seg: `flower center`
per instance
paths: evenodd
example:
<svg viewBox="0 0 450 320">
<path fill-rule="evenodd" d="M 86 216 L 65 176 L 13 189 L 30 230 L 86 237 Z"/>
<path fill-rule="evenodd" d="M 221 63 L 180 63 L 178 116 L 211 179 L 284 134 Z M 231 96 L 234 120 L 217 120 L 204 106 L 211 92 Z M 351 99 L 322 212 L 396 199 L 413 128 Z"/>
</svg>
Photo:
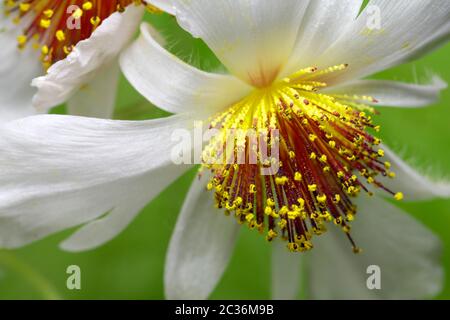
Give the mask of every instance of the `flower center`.
<svg viewBox="0 0 450 320">
<path fill-rule="evenodd" d="M 90 37 L 96 28 L 107 18 L 115 12 L 123 12 L 125 7 L 133 3 L 137 5 L 145 3 L 150 10 L 158 10 L 142 0 L 93 0 L 89 1 L 85 0 L 4 0 L 5 4 L 5 15 L 12 17 L 14 22 L 23 27 L 23 32 L 17 39 L 19 48 L 24 48 L 27 44 L 31 42 L 33 47 L 41 51 L 41 60 L 45 68 L 47 68 L 56 62 L 65 58 L 72 50 L 77 43 Z"/>
<path fill-rule="evenodd" d="M 324 94 L 319 91 L 327 85 L 319 80 L 324 74 L 344 71 L 348 65 L 339 65 L 319 71 L 315 68 L 304 69 L 269 87 L 257 89 L 247 97 L 211 119 L 210 128 L 217 131 L 203 151 L 203 169 L 211 170 L 213 176 L 206 187 L 215 193 L 216 207 L 225 209 L 226 214 L 233 213 L 239 222 L 266 234 L 266 240 L 271 241 L 278 236 L 287 242 L 289 250 L 298 252 L 312 249 L 312 236 L 324 234 L 327 224 L 331 223 L 341 228 L 349 239 L 355 253 L 360 251 L 350 235 L 350 224 L 358 210 L 351 200 L 363 191 L 371 195 L 368 185 L 383 189 L 399 201 L 403 198 L 403 194 L 390 191 L 377 180 L 378 175 L 394 177 L 394 173 L 389 171 L 390 163 L 381 161 L 384 153 L 378 146 L 381 140 L 370 134 L 379 130 L 367 113 L 374 113 L 373 109 L 360 101 L 377 102 L 371 97 Z"/>
</svg>

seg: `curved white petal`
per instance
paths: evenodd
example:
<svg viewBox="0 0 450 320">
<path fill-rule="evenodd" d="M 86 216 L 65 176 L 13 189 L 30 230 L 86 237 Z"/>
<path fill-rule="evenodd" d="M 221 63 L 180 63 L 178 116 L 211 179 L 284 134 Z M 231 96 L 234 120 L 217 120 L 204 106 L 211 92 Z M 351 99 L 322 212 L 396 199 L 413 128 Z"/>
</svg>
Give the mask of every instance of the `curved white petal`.
<svg viewBox="0 0 450 320">
<path fill-rule="evenodd" d="M 391 170 L 397 175 L 394 179 L 380 177 L 380 180 L 383 184 L 394 192 L 403 192 L 405 201 L 414 201 L 425 200 L 435 198 L 445 198 L 450 197 L 450 183 L 447 181 L 439 181 L 431 179 L 421 174 L 405 162 L 385 145 L 380 146 L 385 152 L 385 160 L 391 162 L 392 166 Z"/>
<path fill-rule="evenodd" d="M 175 13 L 175 9 L 172 3 L 172 0 L 148 0 L 150 1 L 146 1 L 167 13 L 174 15 Z"/>
<path fill-rule="evenodd" d="M 444 43 L 450 38 L 450 2 L 446 0 L 404 0 L 400 1 L 380 0 L 372 0 L 348 31 L 344 33 L 335 44 L 317 57 L 317 64 L 322 67 L 345 63 L 350 64 L 345 72 L 334 73 L 325 78 L 330 83 L 347 81 L 351 79 L 358 79 L 404 62 L 411 58 L 415 58 Z M 378 20 L 381 25 L 376 25 Z"/>
<path fill-rule="evenodd" d="M 132 85 L 146 98 L 160 108 L 173 113 L 199 111 L 213 113 L 236 102 L 250 92 L 251 88 L 243 82 L 231 76 L 208 73 L 197 69 L 185 63 L 164 49 L 152 36 L 152 28 L 144 23 L 141 28 L 141 35 L 121 56 L 120 63 L 123 72 Z"/>
<path fill-rule="evenodd" d="M 129 42 L 132 38 L 143 15 L 144 9 L 130 4 L 123 13 L 115 13 L 103 21 L 103 22 L 92 34 L 88 39 L 79 42 L 66 59 L 59 61 L 50 67 L 46 75 L 33 80 L 32 85 L 39 89 L 33 99 L 33 105 L 40 111 L 46 111 L 50 108 L 65 102 L 78 90 L 83 86 L 89 83 L 100 69 L 111 62 Z"/>
<path fill-rule="evenodd" d="M 43 72 L 38 53 L 29 46 L 23 50 L 17 49 L 17 37 L 21 32 L 19 27 L 11 24 L 1 11 L 0 16 L 0 81 L 0 123 L 12 120 L 34 114 L 35 111 L 31 104 L 32 98 L 36 91 L 31 85 L 32 79 Z"/>
<path fill-rule="evenodd" d="M 43 115 L 30 117 L 7 123 L 0 130 L 0 247 L 12 248 L 21 246 L 58 231 L 92 221 L 109 212 L 101 221 L 108 223 L 100 227 L 98 222 L 89 228 L 97 228 L 98 233 L 89 238 L 84 230 L 84 240 L 77 236 L 65 244 L 66 248 L 73 250 L 83 249 L 95 246 L 110 238 L 121 229 L 142 206 L 145 198 L 149 200 L 184 171 L 185 167 L 175 166 L 171 160 L 171 148 L 176 145 L 172 138 L 172 130 L 192 127 L 191 116 L 181 115 L 162 119 L 137 122 L 117 121 L 67 116 Z M 117 217 L 122 212 L 130 217 Z"/>
<path fill-rule="evenodd" d="M 293 253 L 288 250 L 285 242 L 275 241 L 272 248 L 272 299 L 283 300 L 293 300 L 297 298 L 299 293 L 301 268 L 302 257 L 298 253 Z"/>
<path fill-rule="evenodd" d="M 115 202 L 119 204 L 104 216 L 86 224 L 67 239 L 61 243 L 61 248 L 68 251 L 79 251 L 92 249 L 99 246 L 112 239 L 125 229 L 146 205 L 165 188 L 178 177 L 188 169 L 184 166 L 167 165 L 152 171 L 138 178 L 132 179 L 128 183 L 120 185 L 119 189 L 121 193 L 124 193 L 125 199 L 118 203 L 118 198 Z"/>
<path fill-rule="evenodd" d="M 411 84 L 393 81 L 369 80 L 360 80 L 347 83 L 343 85 L 332 87 L 323 91 L 324 93 L 337 95 L 342 97 L 344 95 L 344 99 L 353 100 L 357 102 L 379 106 L 410 107 L 420 107 L 429 105 L 435 103 L 439 98 L 439 93 L 448 86 L 443 80 L 438 77 L 434 77 L 430 84 L 418 85 L 420 84 Z M 377 100 L 377 102 L 373 102 L 352 97 L 356 95 L 357 97 L 369 96 Z"/>
<path fill-rule="evenodd" d="M 314 66 L 317 64 L 317 57 L 333 45 L 339 37 L 351 28 L 357 17 L 362 5 L 363 0 L 315 0 L 311 1 L 300 28 L 295 47 L 287 65 L 282 73 L 283 76 L 287 76 L 303 68 Z"/>
<path fill-rule="evenodd" d="M 120 72 L 120 71 L 117 59 L 110 63 L 102 67 L 91 81 L 80 88 L 67 102 L 68 113 L 71 115 L 92 117 L 109 119 L 113 117 Z"/>
<path fill-rule="evenodd" d="M 354 255 L 350 243 L 343 232 L 332 226 L 330 231 L 315 241 L 313 250 L 308 255 L 308 273 L 310 298 L 317 299 L 420 299 L 432 297 L 441 291 L 443 283 L 443 270 L 440 264 L 441 244 L 438 238 L 422 225 L 407 214 L 398 209 L 380 198 L 369 198 L 364 196 L 357 202 L 359 211 L 352 225 L 352 237 L 364 252 Z M 378 266 L 380 271 L 380 280 L 381 289 L 368 290 L 367 281 L 371 285 L 377 284 L 370 276 L 374 274 L 374 269 L 367 269 L 371 266 Z"/>
<path fill-rule="evenodd" d="M 200 0 L 172 0 L 176 10 L 176 15 L 179 23 L 193 35 L 201 38 L 205 41 L 231 73 L 252 84 L 260 86 L 268 83 L 276 78 L 291 54 L 295 44 L 299 27 L 310 0 L 251 0 L 224 0 L 220 1 Z"/>
<path fill-rule="evenodd" d="M 170 242 L 166 260 L 164 279 L 166 299 L 206 299 L 215 287 L 227 266 L 233 250 L 239 229 L 239 225 L 229 217 L 224 216 L 223 211 L 215 208 L 213 204 L 214 195 L 206 190 L 206 184 L 208 180 L 208 174 L 203 174 L 201 180 L 196 177 L 186 198 Z"/>
</svg>

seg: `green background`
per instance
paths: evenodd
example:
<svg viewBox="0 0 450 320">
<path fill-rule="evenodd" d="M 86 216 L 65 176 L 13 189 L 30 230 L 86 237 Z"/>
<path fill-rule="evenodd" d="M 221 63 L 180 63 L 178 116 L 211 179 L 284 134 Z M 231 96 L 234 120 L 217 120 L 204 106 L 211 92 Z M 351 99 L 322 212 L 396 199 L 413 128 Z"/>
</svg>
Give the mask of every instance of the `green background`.
<svg viewBox="0 0 450 320">
<path fill-rule="evenodd" d="M 164 260 L 169 240 L 186 192 L 195 173 L 191 171 L 182 177 L 151 202 L 123 233 L 99 249 L 78 254 L 62 252 L 57 245 L 74 230 L 65 231 L 18 250 L 10 251 L 0 251 L 0 299 L 44 299 L 53 298 L 76 299 L 163 299 L 163 280 Z M 405 156 L 418 166 L 439 176 L 450 177 L 450 126 L 447 107 L 450 103 L 450 90 L 445 90 L 439 102 L 428 108 L 419 109 L 381 108 L 381 115 L 376 117 L 382 128 L 381 137 L 396 150 L 401 150 Z M 224 299 L 270 299 L 270 246 L 255 232 L 242 228 L 237 246 L 230 264 L 211 298 Z M 167 38 L 170 50 L 185 60 L 205 70 L 219 70 L 223 67 L 202 41 L 193 39 L 178 27 L 174 19 L 166 15 L 148 16 L 147 19 Z M 397 67 L 374 76 L 378 78 L 414 82 L 423 82 L 429 79 L 430 72 L 438 73 L 449 84 L 450 74 L 448 59 L 450 55 L 450 44 L 417 61 Z M 443 265 L 450 276 L 450 200 L 436 200 L 422 203 L 404 203 L 400 205 L 435 232 L 444 242 Z M 126 80 L 122 78 L 118 98 L 118 106 L 115 119 L 145 119 L 161 117 L 168 114 L 153 106 L 132 89 Z M 82 272 L 82 291 L 69 291 L 66 287 L 66 267 L 73 264 L 80 265 Z M 450 278 L 446 277 L 444 290 L 437 298 L 450 299 Z M 53 112 L 64 113 L 64 105 Z"/>
</svg>

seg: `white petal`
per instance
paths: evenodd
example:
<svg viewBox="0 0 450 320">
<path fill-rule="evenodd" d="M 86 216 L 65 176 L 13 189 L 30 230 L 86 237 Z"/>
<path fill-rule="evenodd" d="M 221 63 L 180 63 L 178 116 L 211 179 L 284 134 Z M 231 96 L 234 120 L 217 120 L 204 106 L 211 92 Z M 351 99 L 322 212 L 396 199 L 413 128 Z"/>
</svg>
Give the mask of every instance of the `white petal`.
<svg viewBox="0 0 450 320">
<path fill-rule="evenodd" d="M 31 85 L 31 80 L 43 72 L 39 56 L 32 48 L 28 47 L 22 51 L 17 48 L 17 37 L 21 32 L 19 27 L 9 24 L 1 11 L 0 16 L 0 49 L 0 123 L 12 120 L 34 114 L 35 111 L 31 104 L 32 98 L 36 91 Z"/>
<path fill-rule="evenodd" d="M 125 229 L 141 210 L 156 196 L 187 169 L 185 166 L 174 166 L 172 165 L 159 168 L 148 173 L 139 178 L 131 179 L 129 183 L 123 184 L 120 188 L 120 192 L 125 193 L 126 198 L 114 208 L 105 216 L 88 223 L 60 244 L 62 249 L 70 251 L 79 251 L 91 249 L 99 246 L 112 239 Z"/>
<path fill-rule="evenodd" d="M 33 100 L 33 104 L 39 111 L 45 111 L 52 107 L 65 102 L 78 90 L 84 85 L 88 84 L 94 77 L 99 69 L 110 63 L 128 43 L 132 38 L 135 32 L 143 14 L 143 8 L 131 5 L 127 7 L 124 13 L 115 13 L 103 21 L 103 22 L 92 34 L 89 38 L 78 43 L 66 59 L 57 62 L 49 68 L 47 75 L 34 79 L 32 85 L 36 87 L 38 91 Z"/>
<path fill-rule="evenodd" d="M 144 96 L 158 107 L 174 113 L 194 111 L 215 112 L 239 100 L 251 90 L 249 86 L 234 77 L 203 72 L 185 63 L 161 47 L 152 35 L 153 29 L 147 24 L 142 24 L 140 38 L 129 47 L 121 56 L 120 63 L 123 72 L 132 85 Z"/>
<path fill-rule="evenodd" d="M 275 79 L 287 61 L 291 54 L 296 41 L 298 30 L 310 0 L 251 0 L 225 0 L 221 1 L 199 0 L 174 0 L 173 3 L 176 9 L 176 15 L 180 24 L 196 37 L 200 37 L 205 41 L 231 73 L 250 83 L 260 86 L 266 84 Z"/>
<path fill-rule="evenodd" d="M 279 241 L 274 241 L 272 249 L 272 299 L 283 300 L 293 300 L 298 298 L 299 288 L 300 284 L 301 264 L 302 260 L 300 255 L 295 253 L 290 252 L 287 248 L 286 243 Z"/>
<path fill-rule="evenodd" d="M 339 37 L 351 28 L 361 8 L 363 0 L 315 0 L 311 1 L 300 28 L 295 47 L 288 64 L 285 68 L 283 75 L 287 76 L 303 68 L 314 66 L 317 64 L 317 56 L 333 45 Z"/>
<path fill-rule="evenodd" d="M 350 79 L 358 79 L 401 63 L 411 58 L 416 58 L 439 45 L 444 44 L 448 39 L 450 32 L 450 2 L 446 0 L 404 0 L 400 1 L 382 0 L 372 0 L 369 5 L 349 30 L 332 46 L 325 52 L 317 56 L 317 63 L 320 67 L 346 63 L 350 64 L 345 72 L 334 73 L 329 75 L 326 79 L 328 83 L 348 81 Z M 371 23 L 376 15 L 372 8 L 379 8 L 381 29 L 374 29 Z"/>
<path fill-rule="evenodd" d="M 97 71 L 96 76 L 88 83 L 79 89 L 67 102 L 68 113 L 72 115 L 93 117 L 100 118 L 112 118 L 116 101 L 116 97 L 120 72 L 118 61 L 114 60 Z"/>
<path fill-rule="evenodd" d="M 175 8 L 173 7 L 172 0 L 149 0 L 147 2 L 153 5 L 169 14 L 174 15 L 175 13 Z"/>
<path fill-rule="evenodd" d="M 431 179 L 423 175 L 406 163 L 385 145 L 380 146 L 385 152 L 385 160 L 391 162 L 392 166 L 391 170 L 397 175 L 394 179 L 386 178 L 381 178 L 380 180 L 383 184 L 394 192 L 403 192 L 405 201 L 414 201 L 425 200 L 439 197 L 444 198 L 450 197 L 450 183 L 447 181 L 439 181 Z"/>
<path fill-rule="evenodd" d="M 361 254 L 355 255 L 344 233 L 335 227 L 326 234 L 317 239 L 314 244 L 315 248 L 309 254 L 308 274 L 310 298 L 317 299 L 419 299 L 432 297 L 441 291 L 443 283 L 443 270 L 440 264 L 441 244 L 438 238 L 422 225 L 407 214 L 379 198 L 369 198 L 365 196 L 357 202 L 359 210 L 355 220 L 352 224 L 352 237 L 363 250 Z M 368 290 L 367 279 L 372 275 L 373 271 L 368 274 L 367 268 L 373 265 L 380 267 L 381 275 L 381 289 Z"/>
<path fill-rule="evenodd" d="M 347 83 L 343 85 L 332 87 L 323 91 L 328 94 L 343 95 L 349 96 L 349 100 L 355 100 L 362 103 L 383 106 L 406 107 L 420 107 L 429 105 L 435 103 L 439 98 L 439 93 L 448 86 L 443 80 L 438 77 L 434 77 L 431 83 L 422 85 L 416 84 L 411 84 L 393 81 L 369 80 L 360 80 Z M 366 100 L 360 100 L 352 98 L 353 95 L 361 96 L 370 96 L 378 101 L 374 103 Z"/>
<path fill-rule="evenodd" d="M 189 116 L 181 115 L 168 118 L 138 122 L 117 121 L 67 116 L 45 115 L 30 117 L 10 122 L 0 128 L 0 247 L 18 247 L 39 239 L 49 234 L 95 220 L 104 214 L 110 212 L 103 221 L 111 221 L 111 226 L 107 225 L 102 228 L 105 234 L 98 234 L 99 239 L 87 238 L 82 243 L 70 242 L 65 246 L 73 250 L 99 244 L 114 235 L 129 218 L 123 216 L 123 223 L 113 217 L 121 212 L 132 215 L 141 208 L 144 195 L 149 200 L 185 170 L 183 166 L 174 166 L 171 160 L 171 149 L 176 143 L 171 138 L 173 130 L 193 126 Z"/>
<path fill-rule="evenodd" d="M 225 216 L 222 211 L 213 207 L 214 195 L 205 190 L 208 179 L 208 175 L 204 173 L 200 180 L 196 177 L 187 196 L 174 230 L 167 253 L 164 278 L 166 299 L 206 299 L 219 281 L 228 263 L 234 248 L 239 228 L 238 224 L 229 217 Z"/>
</svg>

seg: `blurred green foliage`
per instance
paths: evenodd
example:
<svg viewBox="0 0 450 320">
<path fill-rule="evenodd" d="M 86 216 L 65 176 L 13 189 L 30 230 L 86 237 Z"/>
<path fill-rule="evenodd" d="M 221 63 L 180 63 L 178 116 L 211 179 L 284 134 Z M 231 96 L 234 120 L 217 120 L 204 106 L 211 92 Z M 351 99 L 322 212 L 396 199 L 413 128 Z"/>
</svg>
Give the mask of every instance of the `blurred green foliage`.
<svg viewBox="0 0 450 320">
<path fill-rule="evenodd" d="M 123 233 L 102 247 L 92 251 L 74 254 L 61 251 L 57 244 L 74 230 L 63 232 L 18 250 L 10 251 L 0 251 L 0 299 L 43 299 L 51 298 L 80 299 L 163 299 L 163 272 L 166 249 L 179 211 L 195 171 L 191 171 L 174 183 L 146 207 L 143 211 Z M 448 111 L 450 100 L 450 90 L 445 90 L 439 102 L 428 108 L 419 109 L 381 108 L 377 120 L 382 126 L 382 139 L 396 150 L 402 150 L 408 159 L 412 159 L 414 164 L 441 177 L 450 177 L 450 129 Z M 211 298 L 236 299 L 264 299 L 270 297 L 270 246 L 256 233 L 243 228 L 232 261 Z M 177 26 L 175 19 L 166 15 L 146 17 L 167 38 L 169 49 L 184 60 L 202 69 L 220 71 L 225 69 L 201 40 L 195 39 Z M 437 72 L 445 81 L 450 82 L 450 69 L 449 64 L 450 44 L 415 62 L 396 67 L 373 77 L 383 79 L 391 79 L 409 82 L 426 81 L 430 72 Z M 402 207 L 434 231 L 444 242 L 443 264 L 450 275 L 450 200 L 436 200 L 424 203 L 401 203 Z M 130 86 L 126 80 L 122 78 L 118 98 L 117 119 L 139 120 L 162 117 L 168 114 L 151 105 Z M 66 267 L 72 264 L 80 265 L 82 272 L 82 291 L 70 291 L 66 289 Z M 450 277 L 447 278 L 443 292 L 438 298 L 450 299 Z M 60 113 L 64 112 L 63 106 L 54 111 Z"/>
</svg>

